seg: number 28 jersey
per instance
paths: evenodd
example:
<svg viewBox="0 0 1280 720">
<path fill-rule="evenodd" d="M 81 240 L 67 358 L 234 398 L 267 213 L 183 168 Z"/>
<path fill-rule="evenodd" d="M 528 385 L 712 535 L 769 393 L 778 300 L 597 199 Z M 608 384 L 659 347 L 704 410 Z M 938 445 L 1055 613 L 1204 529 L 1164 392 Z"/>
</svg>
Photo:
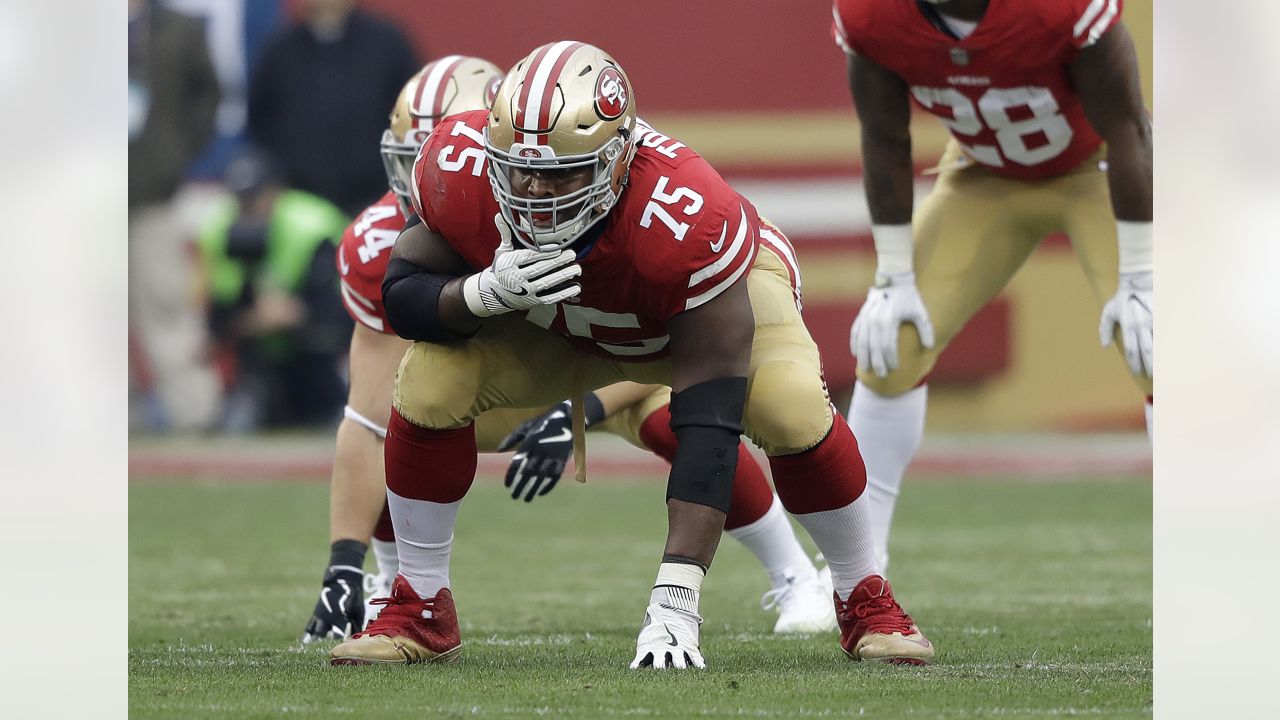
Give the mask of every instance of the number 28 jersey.
<svg viewBox="0 0 1280 720">
<path fill-rule="evenodd" d="M 1120 19 L 1123 0 L 992 0 L 971 35 L 957 41 L 934 26 L 914 0 L 834 0 L 833 36 L 845 51 L 861 55 L 897 74 L 909 86 L 911 96 L 927 111 L 940 118 L 969 157 L 989 167 L 996 174 L 1023 179 L 1041 179 L 1061 175 L 1076 167 L 1099 147 L 1102 141 L 1086 120 L 1083 107 L 1069 80 L 1068 65 L 1082 49 L 1094 43 Z"/>
<path fill-rule="evenodd" d="M 668 355 L 668 321 L 679 313 L 701 306 L 725 291 L 749 271 L 759 246 L 760 219 L 753 205 L 731 188 L 702 158 L 683 144 L 642 124 L 637 129 L 638 148 L 619 202 L 588 234 L 597 238 L 579 253 L 581 295 L 569 301 L 528 311 L 527 320 L 559 333 L 581 349 L 616 360 L 649 361 Z M 493 218 L 500 211 L 490 189 L 482 135 L 488 112 L 476 111 L 456 115 L 441 123 L 424 144 L 414 168 L 414 207 L 427 227 L 439 234 L 477 271 L 490 265 L 500 240 Z"/>
</svg>

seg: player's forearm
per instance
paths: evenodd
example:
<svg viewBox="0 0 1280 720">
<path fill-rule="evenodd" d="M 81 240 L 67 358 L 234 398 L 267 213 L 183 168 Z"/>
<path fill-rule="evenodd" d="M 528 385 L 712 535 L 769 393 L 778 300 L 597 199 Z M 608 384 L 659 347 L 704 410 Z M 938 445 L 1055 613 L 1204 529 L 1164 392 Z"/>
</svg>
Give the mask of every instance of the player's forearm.
<svg viewBox="0 0 1280 720">
<path fill-rule="evenodd" d="M 866 198 L 872 223 L 878 225 L 891 225 L 910 224 L 912 215 L 914 185 L 910 136 L 905 124 L 900 130 L 879 130 L 864 125 L 862 132 L 863 173 Z"/>
<path fill-rule="evenodd" d="M 1137 118 L 1112 132 L 1107 145 L 1108 179 L 1113 207 L 1117 220 L 1133 222 L 1151 222 L 1153 218 L 1153 149 L 1150 123 L 1145 118 Z"/>
<path fill-rule="evenodd" d="M 482 321 L 468 310 L 462 291 L 463 278 L 428 272 L 405 258 L 392 257 L 382 288 L 384 306 L 388 322 L 401 338 L 418 341 L 443 342 L 472 336 L 479 328 Z"/>
</svg>

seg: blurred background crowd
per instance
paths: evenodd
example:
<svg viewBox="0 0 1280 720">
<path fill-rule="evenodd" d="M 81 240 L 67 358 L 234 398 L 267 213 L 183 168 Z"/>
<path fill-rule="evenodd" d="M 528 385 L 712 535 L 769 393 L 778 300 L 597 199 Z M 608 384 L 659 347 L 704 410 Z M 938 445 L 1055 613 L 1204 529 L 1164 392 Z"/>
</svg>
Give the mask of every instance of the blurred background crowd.
<svg viewBox="0 0 1280 720">
<path fill-rule="evenodd" d="M 741 0 L 726 14 L 723 4 L 658 0 L 633 6 L 542 0 L 540 13 L 505 19 L 485 2 L 366 0 L 129 0 L 129 206 L 130 430 L 136 432 L 248 432 L 275 427 L 336 425 L 345 396 L 344 363 L 351 325 L 339 298 L 333 252 L 346 224 L 386 190 L 377 144 L 400 86 L 427 61 L 453 52 L 486 58 L 505 68 L 539 43 L 571 37 L 597 43 L 618 58 L 633 80 L 642 117 L 702 153 L 792 239 L 800 256 L 807 322 L 818 341 L 837 406 L 844 407 L 854 376 L 846 335 L 875 266 L 859 169 L 856 116 L 848 99 L 842 56 L 829 39 L 830 3 Z M 1097 346 L 1094 304 L 1065 238 L 1049 237 L 1002 296 L 981 312 L 947 350 L 932 377 L 930 427 L 946 430 L 1103 430 L 1141 428 L 1139 404 L 1116 359 Z M 917 117 L 914 131 L 919 190 L 924 191 L 946 135 L 935 121 Z M 1138 44 L 1147 98 L 1151 87 L 1151 2 L 1125 4 L 1126 20 Z"/>
</svg>

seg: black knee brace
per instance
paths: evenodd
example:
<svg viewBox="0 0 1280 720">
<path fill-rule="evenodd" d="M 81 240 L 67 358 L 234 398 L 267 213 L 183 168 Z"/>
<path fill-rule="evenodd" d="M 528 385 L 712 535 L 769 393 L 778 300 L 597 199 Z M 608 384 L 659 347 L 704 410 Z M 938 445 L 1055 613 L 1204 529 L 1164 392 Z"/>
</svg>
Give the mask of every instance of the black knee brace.
<svg viewBox="0 0 1280 720">
<path fill-rule="evenodd" d="M 671 396 L 671 425 L 678 444 L 668 481 L 667 498 L 708 506 L 727 513 L 730 506 L 733 478 L 736 470 L 747 382 L 746 377 L 725 377 L 699 383 Z"/>
</svg>

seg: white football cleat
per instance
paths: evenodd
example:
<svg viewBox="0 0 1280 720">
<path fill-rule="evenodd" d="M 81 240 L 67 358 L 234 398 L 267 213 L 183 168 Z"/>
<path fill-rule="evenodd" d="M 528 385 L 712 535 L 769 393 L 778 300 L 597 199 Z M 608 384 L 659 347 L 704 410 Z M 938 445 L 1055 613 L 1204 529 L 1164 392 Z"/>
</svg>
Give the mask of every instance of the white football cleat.
<svg viewBox="0 0 1280 720">
<path fill-rule="evenodd" d="M 652 603 L 647 607 L 644 621 L 637 640 L 637 652 L 630 669 L 651 668 L 705 668 L 705 663 L 699 648 L 700 623 L 704 620 L 698 615 L 657 603 Z"/>
<path fill-rule="evenodd" d="M 831 599 L 833 587 L 829 568 L 825 566 L 810 578 L 802 580 L 793 575 L 787 576 L 787 584 L 766 592 L 761 599 L 761 609 L 767 610 L 776 608 L 779 614 L 774 630 L 774 634 L 802 634 L 832 632 L 839 626 Z"/>
<path fill-rule="evenodd" d="M 385 604 L 372 604 L 373 600 L 380 598 L 387 598 L 391 596 L 391 588 L 395 575 L 374 574 L 366 573 L 363 578 L 364 604 L 365 608 L 364 619 L 364 626 L 360 630 L 366 629 L 373 621 L 385 606 Z"/>
</svg>

